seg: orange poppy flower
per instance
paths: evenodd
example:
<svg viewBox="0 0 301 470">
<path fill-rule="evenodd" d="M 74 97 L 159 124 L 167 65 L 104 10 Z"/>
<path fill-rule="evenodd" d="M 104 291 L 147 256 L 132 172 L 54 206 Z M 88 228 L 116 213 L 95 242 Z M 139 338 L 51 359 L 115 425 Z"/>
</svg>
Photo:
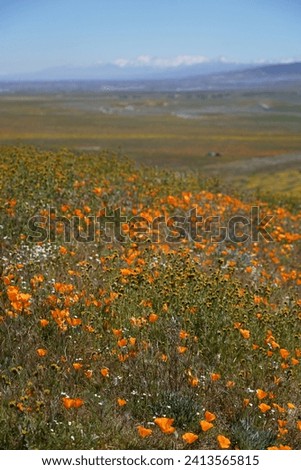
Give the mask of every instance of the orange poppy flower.
<svg viewBox="0 0 301 470">
<path fill-rule="evenodd" d="M 175 430 L 175 429 L 172 425 L 175 419 L 164 417 L 160 418 L 156 418 L 154 421 L 156 425 L 157 424 L 161 431 L 166 434 L 172 434 Z"/>
<path fill-rule="evenodd" d="M 76 362 L 72 364 L 74 369 L 77 370 L 79 370 L 84 366 L 80 363 Z"/>
<path fill-rule="evenodd" d="M 48 351 L 46 349 L 40 348 L 36 350 L 37 354 L 41 357 L 43 357 L 47 355 L 48 353 Z"/>
<path fill-rule="evenodd" d="M 256 394 L 258 398 L 259 399 L 261 400 L 265 398 L 265 397 L 269 394 L 261 389 L 257 389 Z"/>
<path fill-rule="evenodd" d="M 205 419 L 207 422 L 211 422 L 215 420 L 216 419 L 216 415 L 215 414 L 208 411 L 205 411 Z"/>
<path fill-rule="evenodd" d="M 212 381 L 218 381 L 221 377 L 222 376 L 218 373 L 211 373 L 210 376 Z"/>
<path fill-rule="evenodd" d="M 206 432 L 207 431 L 213 427 L 213 424 L 205 420 L 201 420 L 200 423 L 199 423 L 202 430 L 202 431 Z"/>
<path fill-rule="evenodd" d="M 58 282 L 54 284 L 54 287 L 57 292 L 64 294 L 69 294 L 74 290 L 74 286 L 71 284 L 69 284 L 59 283 Z"/>
<path fill-rule="evenodd" d="M 283 420 L 279 419 L 276 421 L 278 422 L 278 426 L 281 427 L 285 427 L 287 424 L 287 420 Z"/>
<path fill-rule="evenodd" d="M 278 429 L 278 433 L 277 437 L 280 437 L 287 434 L 288 433 L 288 429 L 279 427 Z"/>
<path fill-rule="evenodd" d="M 129 358 L 129 354 L 118 354 L 118 358 L 120 362 L 124 362 Z"/>
<path fill-rule="evenodd" d="M 150 429 L 146 428 L 142 426 L 138 426 L 137 428 L 138 430 L 138 435 L 139 433 L 140 437 L 145 438 L 151 435 L 153 431 Z"/>
<path fill-rule="evenodd" d="M 123 338 L 119 340 L 118 341 L 117 343 L 119 347 L 125 347 L 127 344 L 127 339 L 125 338 Z"/>
<path fill-rule="evenodd" d="M 84 330 L 90 333 L 93 333 L 95 331 L 94 327 L 93 327 L 90 325 L 84 325 Z"/>
<path fill-rule="evenodd" d="M 183 346 L 178 346 L 177 351 L 181 354 L 185 353 L 187 351 L 187 347 Z"/>
<path fill-rule="evenodd" d="M 3 280 L 5 285 L 9 285 L 11 281 L 14 277 L 14 275 L 12 274 L 10 274 L 6 276 L 3 276 Z"/>
<path fill-rule="evenodd" d="M 290 352 L 287 350 L 283 348 L 282 347 L 279 351 L 280 354 L 283 359 L 285 359 L 289 357 L 290 356 Z"/>
<path fill-rule="evenodd" d="M 83 399 L 78 398 L 74 398 L 76 399 L 73 399 L 73 406 L 74 408 L 78 408 L 82 406 L 84 402 Z"/>
<path fill-rule="evenodd" d="M 67 318 L 67 321 L 69 325 L 73 327 L 81 325 L 82 321 L 81 319 L 77 318 Z"/>
<path fill-rule="evenodd" d="M 260 403 L 262 404 L 258 405 L 258 407 L 262 413 L 265 413 L 271 409 L 271 406 L 268 405 L 264 403 Z"/>
<path fill-rule="evenodd" d="M 159 318 L 157 314 L 153 313 L 151 313 L 148 318 L 149 322 L 151 323 L 155 323 L 158 319 Z"/>
<path fill-rule="evenodd" d="M 231 380 L 227 381 L 226 386 L 228 388 L 233 388 L 235 386 L 235 382 L 233 381 L 229 381 Z"/>
<path fill-rule="evenodd" d="M 50 322 L 46 319 L 40 319 L 40 326 L 42 327 L 46 327 L 49 323 Z"/>
<path fill-rule="evenodd" d="M 101 190 L 103 189 L 99 187 L 95 187 L 92 191 L 93 191 L 93 193 L 97 195 L 101 195 L 103 190 Z"/>
<path fill-rule="evenodd" d="M 196 377 L 190 377 L 189 380 L 189 382 L 192 387 L 196 387 L 199 383 L 199 379 Z"/>
<path fill-rule="evenodd" d="M 181 330 L 179 334 L 179 338 L 181 339 L 185 339 L 189 337 L 189 335 L 186 331 L 182 330 Z"/>
<path fill-rule="evenodd" d="M 22 412 L 25 411 L 25 407 L 23 403 L 21 402 L 20 402 L 16 404 L 17 409 Z"/>
<path fill-rule="evenodd" d="M 127 276 L 135 273 L 134 270 L 126 268 L 122 268 L 121 270 L 120 268 L 120 272 L 122 276 Z"/>
<path fill-rule="evenodd" d="M 74 408 L 78 408 L 82 406 L 84 402 L 82 399 L 78 398 L 74 398 L 64 397 L 62 400 L 63 404 L 66 409 Z"/>
<path fill-rule="evenodd" d="M 73 400 L 72 398 L 64 397 L 63 399 L 62 397 L 63 404 L 66 409 L 69 409 L 73 407 Z"/>
<path fill-rule="evenodd" d="M 185 433 L 182 437 L 182 438 L 187 444 L 191 444 L 197 440 L 198 439 L 198 435 L 195 434 L 190 432 Z"/>
<path fill-rule="evenodd" d="M 244 339 L 249 339 L 250 337 L 250 331 L 246 329 L 239 329 L 240 334 L 242 335 Z"/>
<path fill-rule="evenodd" d="M 129 340 L 129 342 L 131 346 L 135 346 L 136 342 L 136 338 L 134 337 L 130 337 Z"/>
<path fill-rule="evenodd" d="M 105 367 L 106 368 L 103 368 L 100 370 L 101 374 L 103 377 L 107 377 L 109 374 L 109 369 Z"/>
<path fill-rule="evenodd" d="M 296 425 L 298 430 L 301 431 L 301 421 L 297 421 Z"/>
<path fill-rule="evenodd" d="M 231 441 L 226 437 L 222 435 L 218 435 L 217 438 L 218 443 L 220 448 L 223 449 L 228 449 L 230 447 L 231 443 Z"/>
<path fill-rule="evenodd" d="M 290 403 L 287 403 L 288 408 L 291 409 L 295 409 L 295 405 L 294 404 L 289 402 Z"/>
<path fill-rule="evenodd" d="M 285 408 L 282 407 L 276 403 L 273 403 L 273 407 L 280 413 L 285 413 Z"/>
<path fill-rule="evenodd" d="M 119 398 L 117 400 L 118 405 L 121 407 L 125 406 L 127 403 L 127 401 L 125 399 Z"/>
<path fill-rule="evenodd" d="M 113 334 L 118 337 L 121 337 L 122 335 L 122 329 L 112 329 Z"/>
</svg>

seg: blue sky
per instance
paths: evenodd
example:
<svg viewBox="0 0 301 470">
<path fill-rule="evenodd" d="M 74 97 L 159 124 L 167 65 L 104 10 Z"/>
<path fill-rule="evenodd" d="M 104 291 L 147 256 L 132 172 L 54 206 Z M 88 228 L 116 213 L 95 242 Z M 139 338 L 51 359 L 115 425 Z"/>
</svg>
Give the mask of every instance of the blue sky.
<svg viewBox="0 0 301 470">
<path fill-rule="evenodd" d="M 141 63 L 145 62 L 158 64 L 200 61 L 222 57 L 226 60 L 246 63 L 263 60 L 275 62 L 279 60 L 294 59 L 301 60 L 301 0 L 0 0 L 0 75 L 16 73 L 30 72 L 56 66 L 69 65 L 89 65 L 102 62 L 133 63 Z"/>
</svg>

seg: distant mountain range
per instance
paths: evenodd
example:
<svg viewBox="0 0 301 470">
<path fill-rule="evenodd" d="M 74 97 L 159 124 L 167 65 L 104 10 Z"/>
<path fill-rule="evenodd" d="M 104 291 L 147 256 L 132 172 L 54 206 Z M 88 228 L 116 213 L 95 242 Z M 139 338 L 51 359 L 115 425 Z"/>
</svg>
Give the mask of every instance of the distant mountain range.
<svg viewBox="0 0 301 470">
<path fill-rule="evenodd" d="M 33 81 L 37 80 L 41 81 L 64 80 L 110 80 L 114 81 L 127 80 L 142 80 L 165 79 L 180 79 L 188 76 L 205 75 L 223 72 L 239 70 L 246 67 L 246 65 L 218 60 L 213 61 L 207 60 L 202 60 L 198 63 L 188 63 L 183 60 L 178 63 L 177 62 L 153 60 L 137 61 L 132 62 L 120 60 L 115 63 L 110 63 L 98 64 L 90 66 L 68 66 L 54 67 L 30 73 L 0 76 L 0 80 L 19 81 Z"/>
<path fill-rule="evenodd" d="M 294 62 L 296 63 L 266 65 L 258 67 L 247 67 L 243 69 L 221 73 L 223 72 L 202 76 L 190 76 L 174 82 L 174 86 L 183 89 L 234 89 L 271 87 L 280 86 L 278 85 L 287 86 L 291 85 L 294 83 L 301 85 L 301 62 Z"/>
<path fill-rule="evenodd" d="M 120 90 L 144 90 L 163 91 L 208 90 L 260 88 L 283 86 L 301 85 L 301 62 L 258 66 L 227 63 L 221 62 L 208 62 L 190 65 L 163 67 L 155 67 L 150 65 L 142 66 L 122 66 L 115 64 L 110 64 L 84 68 L 71 67 L 51 69 L 33 74 L 16 77 L 0 77 L 0 93 L 32 90 L 48 92 L 65 91 L 97 91 Z"/>
</svg>

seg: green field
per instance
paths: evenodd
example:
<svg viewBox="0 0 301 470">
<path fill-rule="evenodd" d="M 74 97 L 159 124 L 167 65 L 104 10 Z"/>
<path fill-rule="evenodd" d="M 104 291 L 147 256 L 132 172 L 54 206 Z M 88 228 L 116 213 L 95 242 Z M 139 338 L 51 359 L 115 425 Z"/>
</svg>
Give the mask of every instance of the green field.
<svg viewBox="0 0 301 470">
<path fill-rule="evenodd" d="M 107 149 L 127 155 L 142 164 L 153 164 L 169 168 L 188 168 L 219 177 L 243 189 L 275 190 L 275 185 L 282 194 L 300 196 L 299 176 L 301 148 L 301 96 L 296 90 L 275 92 L 214 92 L 148 93 L 137 92 L 67 93 L 42 95 L 36 94 L 29 95 L 13 94 L 0 96 L 0 144 L 26 143 L 35 145 L 41 148 L 55 149 L 67 147 L 77 151 L 97 151 Z M 258 158 L 262 159 L 263 165 L 256 163 Z M 277 165 L 273 160 L 273 156 L 278 156 Z M 217 152 L 221 157 L 210 156 Z M 278 172 L 282 177 L 279 185 Z"/>
</svg>

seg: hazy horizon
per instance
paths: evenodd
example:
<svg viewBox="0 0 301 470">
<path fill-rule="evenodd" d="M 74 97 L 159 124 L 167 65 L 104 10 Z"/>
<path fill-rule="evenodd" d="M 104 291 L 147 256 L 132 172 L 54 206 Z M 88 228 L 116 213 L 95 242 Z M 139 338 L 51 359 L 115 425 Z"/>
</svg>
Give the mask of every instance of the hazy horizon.
<svg viewBox="0 0 301 470">
<path fill-rule="evenodd" d="M 251 2 L 246 0 L 223 1 L 219 0 L 161 1 L 157 4 L 148 0 L 110 0 L 88 0 L 84 3 L 79 0 L 56 0 L 39 2 L 35 0 L 0 1 L 0 40 L 2 46 L 0 76 L 33 73 L 57 67 L 88 67 L 108 64 L 122 69 L 128 67 L 149 67 L 159 69 L 208 64 L 212 62 L 246 64 L 259 64 L 301 61 L 301 33 L 300 28 L 301 6 L 296 0 L 255 0 Z"/>
</svg>

